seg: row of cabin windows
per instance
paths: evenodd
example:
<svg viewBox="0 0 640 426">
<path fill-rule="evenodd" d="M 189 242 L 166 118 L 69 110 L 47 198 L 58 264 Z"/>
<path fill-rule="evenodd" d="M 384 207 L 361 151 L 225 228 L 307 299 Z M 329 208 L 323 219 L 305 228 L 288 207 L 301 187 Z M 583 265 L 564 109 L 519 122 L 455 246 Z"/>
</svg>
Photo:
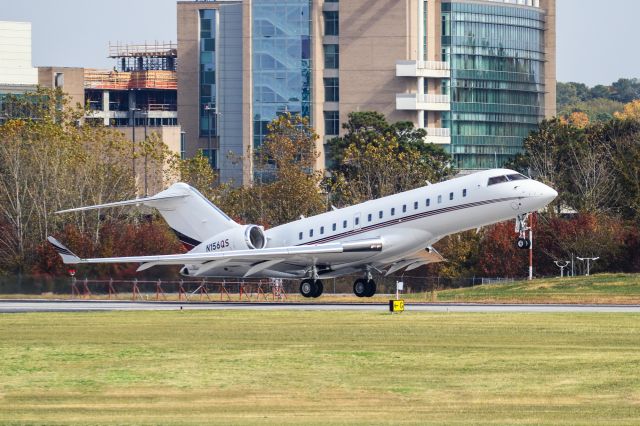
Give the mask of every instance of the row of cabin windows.
<svg viewBox="0 0 640 426">
<path fill-rule="evenodd" d="M 354 221 L 355 226 L 358 226 L 360 223 L 360 218 L 355 216 Z M 367 221 L 372 223 L 373 216 L 370 212 L 367 216 Z M 384 211 L 380 209 L 378 216 L 381 220 L 384 216 Z M 325 227 L 321 226 L 319 230 L 320 235 L 324 235 Z M 390 213 L 391 217 L 395 215 L 396 209 L 391 207 Z M 332 231 L 337 231 L 337 223 L 332 223 Z M 344 220 L 342 224 L 345 230 L 348 226 L 348 221 Z M 414 204 L 414 210 L 417 210 L 419 207 L 419 202 L 415 201 Z M 463 189 L 462 193 L 462 197 L 467 197 L 467 189 Z M 309 229 L 309 237 L 313 237 L 314 233 L 314 229 Z M 454 192 L 449 193 L 449 200 L 454 200 Z M 402 212 L 405 213 L 407 212 L 407 206 L 406 204 L 402 206 Z M 437 201 L 439 205 L 442 201 L 442 195 L 438 195 Z M 429 207 L 431 203 L 430 198 L 426 198 L 426 206 Z M 299 240 L 303 240 L 303 232 L 299 232 Z"/>
</svg>

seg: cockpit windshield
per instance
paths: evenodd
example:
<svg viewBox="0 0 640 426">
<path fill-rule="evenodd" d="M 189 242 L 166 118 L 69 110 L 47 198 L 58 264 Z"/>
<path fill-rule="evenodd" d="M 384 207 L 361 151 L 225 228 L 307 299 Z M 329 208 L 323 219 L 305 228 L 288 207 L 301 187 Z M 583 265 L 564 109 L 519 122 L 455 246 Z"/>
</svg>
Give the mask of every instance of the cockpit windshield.
<svg viewBox="0 0 640 426">
<path fill-rule="evenodd" d="M 489 186 L 501 183 L 509 182 L 510 181 L 525 180 L 529 179 L 527 177 L 519 173 L 515 173 L 515 174 L 496 176 L 489 178 L 488 181 L 487 186 Z"/>
</svg>

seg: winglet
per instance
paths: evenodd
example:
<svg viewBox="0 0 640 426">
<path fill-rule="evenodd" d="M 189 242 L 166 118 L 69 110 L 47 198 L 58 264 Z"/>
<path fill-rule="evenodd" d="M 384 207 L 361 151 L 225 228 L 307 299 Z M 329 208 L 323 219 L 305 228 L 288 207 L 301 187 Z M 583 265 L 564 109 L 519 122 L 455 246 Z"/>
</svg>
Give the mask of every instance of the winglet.
<svg viewBox="0 0 640 426">
<path fill-rule="evenodd" d="M 81 259 L 61 243 L 50 235 L 47 239 L 53 247 L 60 255 L 62 259 L 65 264 L 76 264 L 81 262 Z"/>
</svg>

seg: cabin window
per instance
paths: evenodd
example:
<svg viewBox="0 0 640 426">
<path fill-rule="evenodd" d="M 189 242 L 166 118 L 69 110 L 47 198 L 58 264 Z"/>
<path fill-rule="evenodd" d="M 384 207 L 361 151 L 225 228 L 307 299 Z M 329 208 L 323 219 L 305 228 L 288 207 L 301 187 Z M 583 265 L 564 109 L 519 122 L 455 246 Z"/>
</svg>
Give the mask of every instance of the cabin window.
<svg viewBox="0 0 640 426">
<path fill-rule="evenodd" d="M 324 226 L 321 226 L 320 229 L 320 233 L 321 235 L 324 234 Z"/>
<path fill-rule="evenodd" d="M 467 189 L 463 189 L 462 196 L 465 197 L 467 196 Z"/>
<path fill-rule="evenodd" d="M 454 194 L 452 191 L 449 195 L 449 199 L 452 200 L 454 199 Z"/>
<path fill-rule="evenodd" d="M 368 222 L 371 222 L 372 220 L 372 214 L 368 214 Z"/>
<path fill-rule="evenodd" d="M 395 214 L 395 208 L 391 208 L 390 212 L 391 216 L 394 216 Z"/>
<path fill-rule="evenodd" d="M 416 211 L 419 207 L 419 203 L 418 202 L 414 202 L 414 208 Z"/>
<path fill-rule="evenodd" d="M 359 225 L 359 217 L 356 217 L 355 220 L 355 224 L 356 226 Z"/>
<path fill-rule="evenodd" d="M 314 232 L 312 228 L 310 231 L 309 229 L 309 237 L 313 237 L 313 234 Z"/>
<path fill-rule="evenodd" d="M 302 240 L 303 238 L 303 234 L 301 231 L 299 234 L 299 240 Z"/>
<path fill-rule="evenodd" d="M 382 219 L 383 217 L 383 211 L 379 211 L 379 218 Z"/>
<path fill-rule="evenodd" d="M 402 212 L 405 213 L 406 213 L 407 209 L 407 206 L 405 205 L 403 205 Z"/>
<path fill-rule="evenodd" d="M 442 195 L 438 195 L 437 201 L 439 205 L 442 201 Z"/>
<path fill-rule="evenodd" d="M 337 224 L 335 223 L 333 223 L 332 228 L 333 231 L 336 231 L 337 227 Z"/>
<path fill-rule="evenodd" d="M 487 185 L 489 186 L 501 183 L 508 182 L 508 180 L 506 176 L 496 176 L 488 179 L 488 183 Z"/>
<path fill-rule="evenodd" d="M 343 223 L 343 228 L 344 228 L 346 229 L 348 225 L 348 224 L 347 220 L 344 220 Z"/>
<path fill-rule="evenodd" d="M 430 205 L 430 199 L 426 199 L 426 206 L 429 207 Z"/>
</svg>

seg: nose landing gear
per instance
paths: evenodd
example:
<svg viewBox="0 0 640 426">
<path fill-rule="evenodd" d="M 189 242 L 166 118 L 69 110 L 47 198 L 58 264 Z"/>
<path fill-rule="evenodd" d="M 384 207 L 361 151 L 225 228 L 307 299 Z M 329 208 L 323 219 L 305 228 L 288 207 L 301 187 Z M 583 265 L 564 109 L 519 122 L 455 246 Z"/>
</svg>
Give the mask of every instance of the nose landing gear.
<svg viewBox="0 0 640 426">
<path fill-rule="evenodd" d="M 518 238 L 516 244 L 519 249 L 529 249 L 531 246 L 531 241 L 526 234 L 530 229 L 527 223 L 528 218 L 529 214 L 521 214 L 516 217 L 515 232 L 518 233 Z"/>
</svg>

